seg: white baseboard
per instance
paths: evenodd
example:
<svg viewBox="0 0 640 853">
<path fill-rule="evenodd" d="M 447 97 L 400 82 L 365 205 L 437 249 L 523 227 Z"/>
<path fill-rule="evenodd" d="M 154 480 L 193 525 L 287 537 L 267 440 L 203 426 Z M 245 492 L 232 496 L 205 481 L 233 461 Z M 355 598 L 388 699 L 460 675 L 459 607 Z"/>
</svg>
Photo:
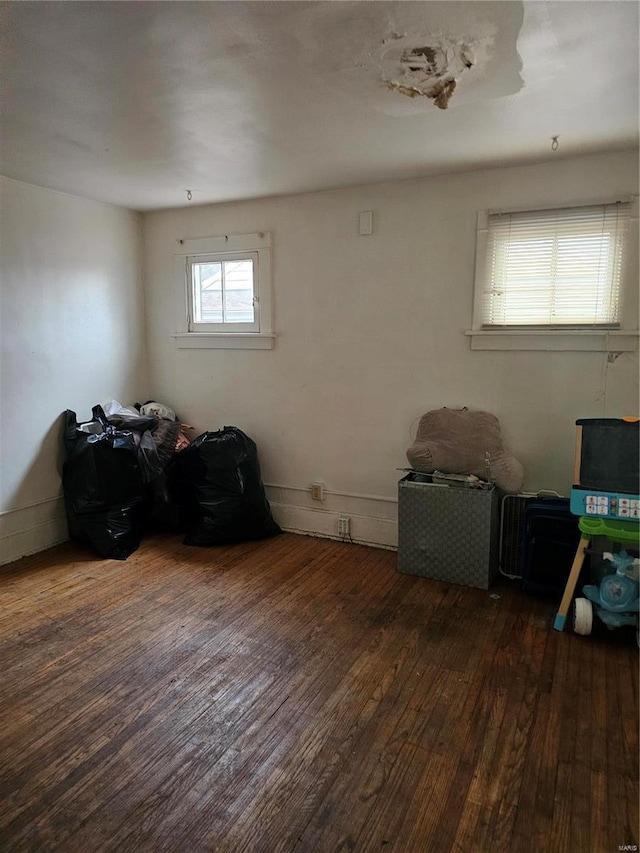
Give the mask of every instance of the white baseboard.
<svg viewBox="0 0 640 853">
<path fill-rule="evenodd" d="M 61 496 L 37 502 L 32 505 L 7 511 L 0 514 L 0 565 L 14 561 L 23 557 L 44 550 L 69 539 L 63 499 Z"/>
<path fill-rule="evenodd" d="M 397 502 L 392 499 L 368 498 L 364 496 L 329 493 L 323 502 L 313 502 L 305 490 L 274 486 L 265 486 L 275 520 L 285 531 L 396 550 L 397 546 Z M 338 534 L 338 519 L 345 516 L 350 518 L 350 538 Z"/>
<path fill-rule="evenodd" d="M 333 493 L 327 495 L 324 501 L 315 506 L 306 490 L 276 486 L 265 486 L 275 520 L 286 531 L 391 549 L 397 549 L 397 501 L 390 499 Z M 64 542 L 69 538 L 63 500 L 61 496 L 0 514 L 0 566 Z M 351 521 L 350 538 L 338 535 L 338 518 L 348 516 Z"/>
</svg>

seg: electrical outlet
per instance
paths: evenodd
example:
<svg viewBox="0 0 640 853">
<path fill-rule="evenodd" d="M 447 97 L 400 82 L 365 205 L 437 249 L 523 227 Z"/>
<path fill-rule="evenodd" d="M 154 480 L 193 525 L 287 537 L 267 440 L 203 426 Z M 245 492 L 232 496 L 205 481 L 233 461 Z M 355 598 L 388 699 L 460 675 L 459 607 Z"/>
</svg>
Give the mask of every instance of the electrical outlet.
<svg viewBox="0 0 640 853">
<path fill-rule="evenodd" d="M 338 534 L 342 536 L 350 536 L 351 531 L 350 529 L 351 521 L 350 517 L 344 516 L 338 517 Z"/>
<path fill-rule="evenodd" d="M 311 486 L 311 496 L 313 500 L 322 501 L 324 500 L 324 484 L 321 482 L 314 482 Z"/>
</svg>

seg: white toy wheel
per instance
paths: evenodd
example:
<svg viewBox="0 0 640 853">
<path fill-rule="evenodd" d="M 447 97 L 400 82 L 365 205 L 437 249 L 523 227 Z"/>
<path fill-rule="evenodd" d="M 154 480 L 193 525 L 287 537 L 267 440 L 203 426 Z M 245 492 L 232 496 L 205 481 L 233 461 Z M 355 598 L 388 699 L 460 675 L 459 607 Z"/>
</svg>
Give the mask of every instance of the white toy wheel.
<svg viewBox="0 0 640 853">
<path fill-rule="evenodd" d="M 592 602 L 585 598 L 577 598 L 574 603 L 574 615 L 573 622 L 574 632 L 581 635 L 586 636 L 590 635 L 592 631 L 593 619 L 593 611 Z"/>
</svg>

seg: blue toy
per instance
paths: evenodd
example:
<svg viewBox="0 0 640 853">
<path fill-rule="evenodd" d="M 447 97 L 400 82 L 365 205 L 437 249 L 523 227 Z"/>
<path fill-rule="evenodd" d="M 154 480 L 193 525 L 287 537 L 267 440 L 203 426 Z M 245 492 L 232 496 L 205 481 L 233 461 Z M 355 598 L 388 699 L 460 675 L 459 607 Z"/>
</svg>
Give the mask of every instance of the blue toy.
<svg viewBox="0 0 640 853">
<path fill-rule="evenodd" d="M 598 585 L 585 585 L 582 590 L 586 598 L 576 598 L 574 605 L 574 632 L 583 635 L 589 635 L 592 630 L 594 605 L 596 614 L 610 630 L 625 625 L 632 625 L 638 628 L 640 605 L 639 591 L 640 559 L 633 557 L 623 550 L 617 553 L 604 552 L 603 559 L 610 561 L 616 570 L 615 574 L 606 575 Z"/>
</svg>

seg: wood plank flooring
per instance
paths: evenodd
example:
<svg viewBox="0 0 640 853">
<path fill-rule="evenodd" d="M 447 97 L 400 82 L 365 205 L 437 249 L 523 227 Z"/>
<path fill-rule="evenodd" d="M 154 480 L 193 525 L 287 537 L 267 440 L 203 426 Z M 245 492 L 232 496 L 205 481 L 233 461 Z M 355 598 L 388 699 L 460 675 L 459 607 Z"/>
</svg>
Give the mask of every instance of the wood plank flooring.
<svg viewBox="0 0 640 853">
<path fill-rule="evenodd" d="M 0 850 L 73 853 L 170 851 L 187 852 L 384 851 L 388 853 L 448 853 L 452 851 L 543 853 L 609 853 L 638 842 L 638 653 L 634 631 L 599 631 L 588 639 L 551 631 L 555 607 L 501 581 L 490 592 L 400 575 L 393 552 L 287 534 L 270 540 L 210 549 L 188 548 L 175 536 L 152 536 L 125 562 L 98 560 L 71 542 L 0 570 Z"/>
</svg>

